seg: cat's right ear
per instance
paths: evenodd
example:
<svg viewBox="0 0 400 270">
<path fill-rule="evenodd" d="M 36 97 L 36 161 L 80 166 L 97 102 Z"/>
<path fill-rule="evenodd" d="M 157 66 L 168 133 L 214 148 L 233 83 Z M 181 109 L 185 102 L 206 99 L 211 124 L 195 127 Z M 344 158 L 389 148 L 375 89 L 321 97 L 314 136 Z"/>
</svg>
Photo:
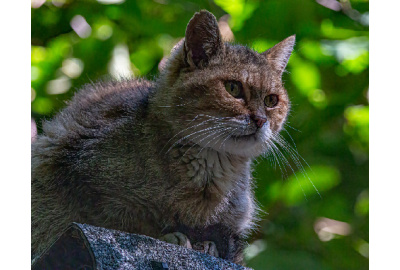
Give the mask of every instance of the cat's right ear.
<svg viewBox="0 0 400 270">
<path fill-rule="evenodd" d="M 211 57 L 219 52 L 223 48 L 223 44 L 217 21 L 214 15 L 206 10 L 201 11 L 196 13 L 189 22 L 186 30 L 184 47 L 185 61 L 190 66 L 200 68 L 206 65 Z"/>
<path fill-rule="evenodd" d="M 293 49 L 295 42 L 295 35 L 293 35 L 283 40 L 283 41 L 277 44 L 273 47 L 262 53 L 267 59 L 275 69 L 281 75 L 285 69 L 289 60 L 289 58 L 293 50 Z"/>
</svg>

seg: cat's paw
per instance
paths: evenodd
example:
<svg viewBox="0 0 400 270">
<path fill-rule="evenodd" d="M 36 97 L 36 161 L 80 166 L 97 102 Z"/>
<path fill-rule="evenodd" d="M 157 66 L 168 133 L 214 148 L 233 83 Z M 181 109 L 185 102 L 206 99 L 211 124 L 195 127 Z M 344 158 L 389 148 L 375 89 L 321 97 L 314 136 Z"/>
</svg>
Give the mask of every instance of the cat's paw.
<svg viewBox="0 0 400 270">
<path fill-rule="evenodd" d="M 216 246 L 214 242 L 210 241 L 205 241 L 203 242 L 198 242 L 193 245 L 193 249 L 201 252 L 215 257 L 219 257 L 218 251 Z"/>
<path fill-rule="evenodd" d="M 169 243 L 174 244 L 188 248 L 192 248 L 191 244 L 187 236 L 179 232 L 174 232 L 162 236 L 158 239 Z"/>
</svg>

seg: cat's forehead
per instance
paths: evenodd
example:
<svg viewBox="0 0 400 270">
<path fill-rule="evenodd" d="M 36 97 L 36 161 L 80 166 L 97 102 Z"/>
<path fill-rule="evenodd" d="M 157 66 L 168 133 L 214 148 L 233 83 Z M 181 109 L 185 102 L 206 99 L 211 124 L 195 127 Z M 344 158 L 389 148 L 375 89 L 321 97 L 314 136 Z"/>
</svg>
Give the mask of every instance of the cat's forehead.
<svg viewBox="0 0 400 270">
<path fill-rule="evenodd" d="M 253 50 L 245 46 L 239 45 L 234 45 L 227 43 L 225 45 L 225 55 L 226 60 L 230 60 L 238 64 L 244 64 L 258 66 L 265 66 L 267 63 L 265 56 L 264 56 Z"/>
</svg>

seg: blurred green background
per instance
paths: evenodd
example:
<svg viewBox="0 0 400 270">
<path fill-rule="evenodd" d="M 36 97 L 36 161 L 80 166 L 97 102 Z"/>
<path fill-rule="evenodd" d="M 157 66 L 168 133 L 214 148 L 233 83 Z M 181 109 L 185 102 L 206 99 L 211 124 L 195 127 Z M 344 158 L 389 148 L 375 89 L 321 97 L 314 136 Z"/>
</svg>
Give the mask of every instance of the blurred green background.
<svg viewBox="0 0 400 270">
<path fill-rule="evenodd" d="M 226 37 L 234 37 L 235 42 L 247 45 L 261 52 L 290 35 L 296 34 L 297 40 L 294 52 L 289 61 L 288 70 L 283 79 L 292 101 L 292 110 L 286 127 L 282 135 L 302 157 L 298 157 L 302 166 L 285 149 L 281 148 L 290 164 L 277 163 L 267 158 L 260 158 L 255 166 L 254 177 L 257 184 L 256 195 L 263 212 L 259 229 L 250 237 L 246 255 L 247 265 L 256 269 L 368 269 L 369 238 L 368 159 L 369 126 L 368 86 L 369 50 L 368 1 L 362 0 L 302 0 L 285 0 L 247 1 L 243 0 L 185 1 L 159 0 L 148 1 L 120 0 L 76 1 L 66 0 L 32 0 L 32 44 L 31 55 L 32 133 L 41 132 L 41 121 L 52 117 L 83 84 L 101 79 L 123 75 L 144 76 L 151 79 L 158 75 L 158 65 L 162 58 L 167 56 L 173 45 L 183 37 L 187 23 L 196 11 L 207 9 L 216 16 Z M 311 180 L 319 191 L 314 189 Z"/>
</svg>

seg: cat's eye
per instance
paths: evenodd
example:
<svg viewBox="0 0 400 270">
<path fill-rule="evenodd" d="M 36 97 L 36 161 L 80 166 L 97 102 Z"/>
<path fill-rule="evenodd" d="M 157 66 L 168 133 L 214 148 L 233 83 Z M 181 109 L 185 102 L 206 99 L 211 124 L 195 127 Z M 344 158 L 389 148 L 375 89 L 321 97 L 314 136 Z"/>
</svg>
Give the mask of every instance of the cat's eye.
<svg viewBox="0 0 400 270">
<path fill-rule="evenodd" d="M 271 108 L 275 107 L 278 103 L 279 100 L 278 95 L 272 94 L 265 96 L 264 102 L 266 107 Z"/>
<path fill-rule="evenodd" d="M 237 81 L 229 81 L 225 82 L 225 88 L 228 93 L 230 93 L 233 97 L 238 98 L 244 97 L 243 96 L 243 88 L 241 83 Z"/>
</svg>

